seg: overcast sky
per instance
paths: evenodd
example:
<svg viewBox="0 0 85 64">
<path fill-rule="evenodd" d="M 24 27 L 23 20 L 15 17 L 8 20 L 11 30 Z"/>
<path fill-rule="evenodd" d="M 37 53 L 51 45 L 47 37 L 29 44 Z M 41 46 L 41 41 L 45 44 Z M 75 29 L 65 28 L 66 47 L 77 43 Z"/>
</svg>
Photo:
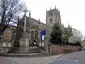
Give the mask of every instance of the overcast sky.
<svg viewBox="0 0 85 64">
<path fill-rule="evenodd" d="M 60 11 L 62 23 L 66 26 L 68 23 L 74 28 L 79 29 L 81 32 L 82 30 L 82 32 L 85 36 L 85 0 L 23 0 L 21 1 L 25 2 L 28 10 L 31 10 L 31 17 L 32 17 L 38 20 L 40 17 L 41 22 L 44 22 L 45 24 L 46 20 L 46 9 L 49 10 L 50 10 L 51 7 L 51 9 L 55 8 L 56 5 L 56 9 L 57 7 Z"/>
</svg>

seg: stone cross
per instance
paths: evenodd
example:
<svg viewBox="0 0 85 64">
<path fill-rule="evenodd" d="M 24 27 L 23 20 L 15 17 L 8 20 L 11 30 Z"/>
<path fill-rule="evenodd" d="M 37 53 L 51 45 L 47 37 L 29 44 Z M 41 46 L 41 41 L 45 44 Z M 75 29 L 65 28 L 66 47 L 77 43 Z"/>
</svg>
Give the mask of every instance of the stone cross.
<svg viewBox="0 0 85 64">
<path fill-rule="evenodd" d="M 24 25 L 24 31 L 26 34 L 26 13 L 29 11 L 25 8 L 24 12 L 23 10 L 25 16 Z"/>
</svg>

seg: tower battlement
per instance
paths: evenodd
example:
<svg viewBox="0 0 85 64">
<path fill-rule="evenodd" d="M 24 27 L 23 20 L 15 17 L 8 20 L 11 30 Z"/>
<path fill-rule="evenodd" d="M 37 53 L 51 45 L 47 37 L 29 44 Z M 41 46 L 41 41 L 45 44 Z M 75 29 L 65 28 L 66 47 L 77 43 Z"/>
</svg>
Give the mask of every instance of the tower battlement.
<svg viewBox="0 0 85 64">
<path fill-rule="evenodd" d="M 46 12 L 46 24 L 52 27 L 54 27 L 52 26 L 56 23 L 61 24 L 61 23 L 60 11 L 59 10 L 55 8 L 56 9 L 51 9 L 47 11 Z"/>
</svg>

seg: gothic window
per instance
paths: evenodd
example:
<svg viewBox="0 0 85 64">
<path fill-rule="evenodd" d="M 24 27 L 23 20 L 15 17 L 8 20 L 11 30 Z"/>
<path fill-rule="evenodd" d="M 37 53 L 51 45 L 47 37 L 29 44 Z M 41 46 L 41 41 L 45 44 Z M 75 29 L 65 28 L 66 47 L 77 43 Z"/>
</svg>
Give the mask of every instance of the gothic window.
<svg viewBox="0 0 85 64">
<path fill-rule="evenodd" d="M 38 32 L 39 31 L 35 30 L 35 39 L 38 39 Z"/>
<path fill-rule="evenodd" d="M 60 24 L 60 18 L 58 16 L 57 19 L 58 24 Z"/>
<path fill-rule="evenodd" d="M 34 37 L 34 31 L 31 31 L 31 38 L 33 41 Z"/>
<path fill-rule="evenodd" d="M 51 24 L 53 19 L 51 18 L 50 18 L 50 22 Z"/>
</svg>

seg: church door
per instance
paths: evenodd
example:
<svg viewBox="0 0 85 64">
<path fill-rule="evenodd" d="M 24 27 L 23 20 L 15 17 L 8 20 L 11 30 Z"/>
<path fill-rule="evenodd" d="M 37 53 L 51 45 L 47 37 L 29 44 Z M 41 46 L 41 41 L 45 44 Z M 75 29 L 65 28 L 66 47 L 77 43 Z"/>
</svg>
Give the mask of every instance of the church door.
<svg viewBox="0 0 85 64">
<path fill-rule="evenodd" d="M 39 31 L 35 30 L 35 44 L 38 45 L 38 32 Z"/>
<path fill-rule="evenodd" d="M 34 44 L 33 40 L 34 42 L 34 31 L 31 31 L 31 38 L 29 46 L 33 46 Z"/>
</svg>

